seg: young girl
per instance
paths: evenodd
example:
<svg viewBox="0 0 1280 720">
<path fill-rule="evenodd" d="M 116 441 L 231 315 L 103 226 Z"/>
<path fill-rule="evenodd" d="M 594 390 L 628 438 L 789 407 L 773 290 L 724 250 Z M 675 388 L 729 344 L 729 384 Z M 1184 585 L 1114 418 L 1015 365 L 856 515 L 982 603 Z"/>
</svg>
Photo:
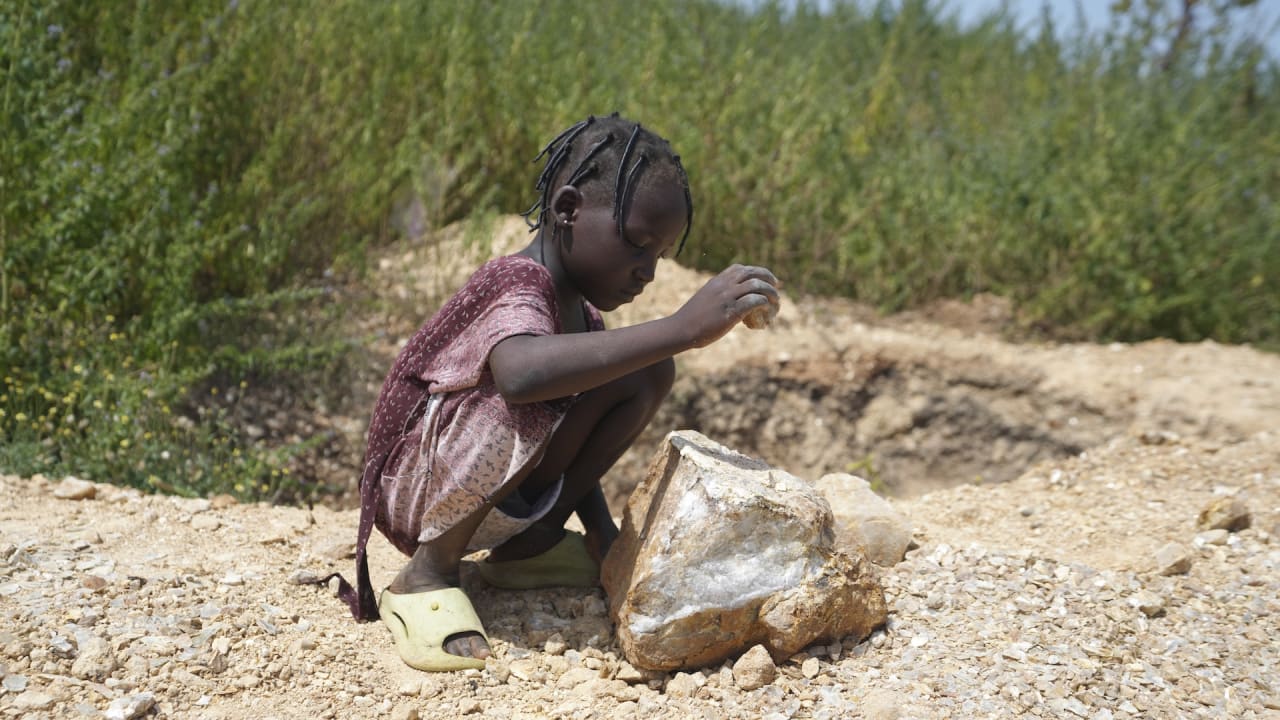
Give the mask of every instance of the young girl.
<svg viewBox="0 0 1280 720">
<path fill-rule="evenodd" d="M 492 549 L 479 572 L 498 587 L 595 586 L 599 565 L 618 533 L 603 495 L 600 480 L 646 426 L 673 384 L 675 354 L 717 341 L 750 312 L 777 310 L 778 280 L 766 269 L 733 265 L 711 280 L 671 316 L 626 328 L 606 330 L 599 314 L 633 301 L 654 278 L 658 260 L 681 251 L 694 215 L 689 186 L 679 159 L 661 137 L 616 115 L 579 122 L 556 137 L 541 153 L 549 158 L 535 186 L 541 195 L 526 215 L 536 235 L 523 251 L 487 262 L 411 339 L 392 367 L 373 410 L 361 486 L 362 506 L 357 548 L 357 590 L 343 582 L 340 592 L 359 620 L 383 617 L 405 662 L 424 671 L 481 668 L 490 652 L 486 636 L 467 596 L 458 588 L 460 558 L 477 549 Z M 375 602 L 368 576 L 365 546 L 373 524 L 410 560 Z M 587 534 L 565 532 L 565 521 L 576 512 Z"/>
</svg>

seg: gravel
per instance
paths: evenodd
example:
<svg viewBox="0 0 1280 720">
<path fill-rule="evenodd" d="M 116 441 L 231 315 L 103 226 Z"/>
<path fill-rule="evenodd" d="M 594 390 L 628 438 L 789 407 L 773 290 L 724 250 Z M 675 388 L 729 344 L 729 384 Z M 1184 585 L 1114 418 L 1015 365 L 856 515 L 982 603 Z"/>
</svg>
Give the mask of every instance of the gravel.
<svg viewBox="0 0 1280 720">
<path fill-rule="evenodd" d="M 501 718 L 920 718 L 1043 717 L 1049 718 L 1276 717 L 1280 671 L 1280 546 L 1270 534 L 1280 510 L 1280 461 L 1274 437 L 1260 435 L 1227 447 L 1127 438 L 1001 486 L 958 488 L 894 503 L 914 521 L 918 547 L 881 575 L 891 607 L 890 621 L 864 642 L 814 646 L 769 671 L 756 667 L 749 679 L 732 664 L 670 674 L 640 671 L 618 655 L 602 593 L 562 590 L 515 593 L 489 589 L 466 567 L 463 578 L 493 639 L 495 654 L 484 670 L 442 675 L 419 674 L 400 663 L 381 623 L 355 624 L 332 594 L 295 580 L 350 565 L 334 551 L 355 530 L 355 512 L 244 505 L 213 508 L 98 484 L 80 499 L 59 498 L 48 480 L 0 478 L 0 717 L 404 718 L 489 716 Z M 1229 494 L 1248 506 L 1255 522 L 1238 532 L 1196 530 L 1197 516 L 1213 498 Z M 1163 575 L 1156 552 L 1175 542 L 1192 562 L 1183 574 Z M 372 548 L 375 581 L 389 579 L 399 559 L 380 539 Z"/>
</svg>

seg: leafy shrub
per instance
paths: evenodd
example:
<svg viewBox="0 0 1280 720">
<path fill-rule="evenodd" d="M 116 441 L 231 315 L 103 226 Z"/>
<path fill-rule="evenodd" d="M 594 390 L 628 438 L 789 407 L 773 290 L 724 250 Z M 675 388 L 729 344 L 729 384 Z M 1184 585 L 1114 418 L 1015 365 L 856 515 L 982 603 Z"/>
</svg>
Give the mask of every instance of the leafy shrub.
<svg viewBox="0 0 1280 720">
<path fill-rule="evenodd" d="M 17 0 L 0 8 L 0 371 L 0 466 L 25 472 L 55 470 L 193 494 L 226 489 L 291 498 L 308 492 L 298 480 L 281 480 L 293 447 L 269 448 L 241 435 L 225 414 L 227 390 L 321 377 L 352 345 L 324 329 L 336 309 L 326 284 L 361 278 L 366 249 L 395 236 L 397 208 L 417 202 L 427 229 L 493 209 L 516 211 L 531 201 L 532 157 L 550 135 L 589 112 L 623 111 L 668 136 L 690 168 L 698 212 L 687 262 L 712 270 L 736 259 L 770 265 L 793 289 L 845 295 L 892 309 L 984 290 L 1015 298 L 1026 320 L 1063 335 L 1107 339 L 1164 337 L 1276 344 L 1280 339 L 1280 163 L 1278 67 L 1254 45 L 1227 43 L 1230 8 L 1218 3 L 1170 45 L 1175 18 L 1157 2 L 1129 10 L 1106 36 L 1064 36 L 1049 25 L 1023 35 L 1001 14 L 966 29 L 927 0 L 878 5 L 736 4 L 699 0 L 635 3 L 250 0 Z"/>
</svg>

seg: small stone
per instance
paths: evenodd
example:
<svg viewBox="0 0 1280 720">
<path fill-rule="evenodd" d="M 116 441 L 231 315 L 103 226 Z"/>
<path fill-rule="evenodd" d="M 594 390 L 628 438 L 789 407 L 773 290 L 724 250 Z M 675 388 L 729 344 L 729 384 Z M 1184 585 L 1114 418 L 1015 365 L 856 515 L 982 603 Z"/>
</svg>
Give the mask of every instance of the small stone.
<svg viewBox="0 0 1280 720">
<path fill-rule="evenodd" d="M 217 530 L 221 526 L 221 522 L 217 517 L 207 514 L 194 515 L 190 523 L 193 530 L 204 532 L 209 532 Z"/>
<path fill-rule="evenodd" d="M 911 540 L 911 523 L 884 498 L 874 491 L 865 479 L 845 473 L 833 473 L 821 477 L 814 485 L 828 502 L 833 514 L 836 545 L 850 553 L 865 553 L 866 557 L 878 566 L 892 566 L 903 559 Z"/>
<path fill-rule="evenodd" d="M 1194 539 L 1194 543 L 1197 547 L 1212 546 L 1219 546 L 1227 544 L 1230 534 L 1226 529 L 1217 528 L 1198 533 Z"/>
<path fill-rule="evenodd" d="M 560 633 L 554 633 L 545 641 L 544 648 L 545 652 L 550 655 L 563 655 L 568 648 L 567 643 Z"/>
<path fill-rule="evenodd" d="M 1249 527 L 1251 523 L 1251 514 L 1245 502 L 1237 497 L 1217 497 L 1204 507 L 1197 519 L 1197 527 L 1202 530 L 1222 530 L 1232 532 L 1239 531 Z"/>
<path fill-rule="evenodd" d="M 72 665 L 71 672 L 75 677 L 85 680 L 102 681 L 112 673 L 119 665 L 109 641 L 101 637 L 95 636 L 89 638 L 81 645 L 78 656 Z"/>
<path fill-rule="evenodd" d="M 394 707 L 390 715 L 390 720 L 419 720 L 420 716 L 417 707 L 410 703 L 400 703 Z"/>
<path fill-rule="evenodd" d="M 34 690 L 26 690 L 15 697 L 12 701 L 12 705 L 15 709 L 22 710 L 46 710 L 52 707 L 57 700 L 52 695 Z"/>
<path fill-rule="evenodd" d="M 139 693 L 118 698 L 112 701 L 105 712 L 105 717 L 109 720 L 132 720 L 141 716 L 151 710 L 155 703 L 154 695 L 150 693 Z"/>
<path fill-rule="evenodd" d="M 801 664 L 801 671 L 804 676 L 809 679 L 813 679 L 819 675 L 821 670 L 820 661 L 815 657 L 810 657 Z"/>
<path fill-rule="evenodd" d="M 1185 574 L 1191 569 L 1191 557 L 1186 547 L 1178 543 L 1171 542 L 1160 548 L 1155 555 L 1156 570 L 1161 575 L 1167 576 Z"/>
<path fill-rule="evenodd" d="M 1024 506 L 1019 509 L 1020 515 L 1024 517 L 1029 517 L 1034 514 L 1035 510 L 1033 507 L 1028 506 Z"/>
<path fill-rule="evenodd" d="M 524 658 L 513 661 L 509 666 L 510 675 L 522 680 L 527 681 L 531 681 L 536 678 L 541 679 L 542 673 L 536 661 L 530 658 Z"/>
<path fill-rule="evenodd" d="M 699 684 L 692 674 L 683 672 L 678 672 L 666 683 L 665 692 L 668 696 L 690 698 L 696 694 L 699 687 Z"/>
<path fill-rule="evenodd" d="M 317 554 L 330 560 L 335 561 L 341 561 L 355 557 L 355 542 L 347 540 L 341 540 L 329 543 L 317 549 Z"/>
<path fill-rule="evenodd" d="M 410 679 L 402 683 L 399 687 L 398 691 L 400 695 L 408 697 L 414 697 L 418 695 L 421 689 L 422 681 L 418 679 Z"/>
<path fill-rule="evenodd" d="M 235 573 L 228 573 L 217 581 L 219 584 L 229 586 L 240 586 L 244 584 L 244 579 L 242 575 Z"/>
<path fill-rule="evenodd" d="M 96 592 L 106 587 L 108 583 L 105 578 L 95 575 L 86 575 L 82 577 L 81 583 L 82 587 L 90 590 Z"/>
<path fill-rule="evenodd" d="M 183 511 L 194 515 L 207 512 L 212 508 L 212 504 L 210 500 L 203 498 L 178 498 L 176 496 L 173 500 L 176 506 Z"/>
<path fill-rule="evenodd" d="M 238 502 L 233 496 L 226 494 L 219 494 L 209 498 L 210 506 L 213 510 L 222 510 L 237 504 Z"/>
<path fill-rule="evenodd" d="M 751 691 L 770 684 L 776 679 L 777 669 L 772 658 L 766 648 L 761 645 L 756 645 L 743 654 L 732 666 L 732 670 L 734 681 L 741 690 Z"/>
<path fill-rule="evenodd" d="M 873 690 L 867 694 L 860 704 L 863 715 L 867 720 L 897 720 L 901 715 L 901 710 L 899 700 L 893 692 L 886 690 Z"/>
<path fill-rule="evenodd" d="M 53 489 L 52 493 L 56 498 L 70 500 L 80 500 L 91 499 L 96 496 L 96 487 L 94 483 L 71 476 L 67 476 Z"/>
<path fill-rule="evenodd" d="M 8 674 L 4 676 L 1 686 L 8 692 L 16 693 L 20 693 L 27 689 L 28 680 L 25 676 L 17 674 Z"/>
<path fill-rule="evenodd" d="M 256 687 L 261 684 L 262 680 L 258 675 L 251 673 L 240 677 L 235 680 L 234 684 L 241 689 L 250 689 Z"/>
<path fill-rule="evenodd" d="M 1144 590 L 1138 593 L 1129 599 L 1129 604 L 1134 607 L 1138 608 L 1142 613 L 1148 617 L 1156 617 L 1165 614 L 1165 603 L 1164 598 L 1150 591 Z"/>
<path fill-rule="evenodd" d="M 556 682 L 556 686 L 563 689 L 572 688 L 599 678 L 599 673 L 585 667 L 578 667 L 570 669 L 562 675 Z"/>
</svg>

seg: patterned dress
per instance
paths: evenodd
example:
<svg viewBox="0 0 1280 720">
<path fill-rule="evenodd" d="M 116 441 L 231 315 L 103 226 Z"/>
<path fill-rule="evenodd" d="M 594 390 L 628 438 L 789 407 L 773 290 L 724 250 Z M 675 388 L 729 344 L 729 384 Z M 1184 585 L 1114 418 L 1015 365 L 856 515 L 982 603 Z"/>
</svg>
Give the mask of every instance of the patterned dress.
<svg viewBox="0 0 1280 720">
<path fill-rule="evenodd" d="M 508 404 L 498 391 L 488 364 L 489 353 L 502 340 L 517 335 L 545 335 L 563 332 L 554 287 L 548 270 L 529 257 L 511 255 L 489 261 L 411 338 L 391 368 L 373 410 L 361 482 L 361 516 L 357 547 L 357 592 L 343 581 L 340 589 L 357 619 L 372 619 L 378 616 L 368 576 L 365 545 L 373 524 L 401 551 L 411 556 L 420 543 L 434 539 L 483 507 L 515 474 L 539 462 L 550 438 L 577 396 L 520 405 Z M 471 548 L 497 545 L 522 528 L 501 518 L 486 517 Z M 598 310 L 583 301 L 590 331 L 605 329 Z M 553 497 L 525 509 L 524 520 L 535 519 L 548 509 Z"/>
</svg>

